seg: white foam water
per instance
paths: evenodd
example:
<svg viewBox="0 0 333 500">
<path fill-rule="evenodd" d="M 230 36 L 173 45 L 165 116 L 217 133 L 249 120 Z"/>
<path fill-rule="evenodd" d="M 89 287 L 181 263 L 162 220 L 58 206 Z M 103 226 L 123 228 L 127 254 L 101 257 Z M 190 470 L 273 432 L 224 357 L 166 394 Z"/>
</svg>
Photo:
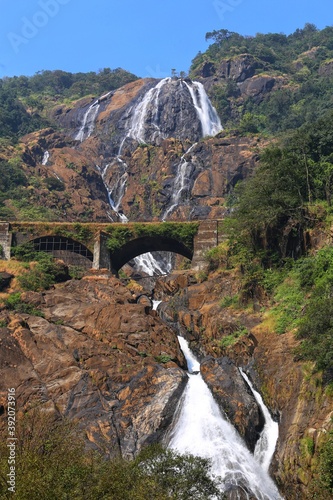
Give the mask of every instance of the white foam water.
<svg viewBox="0 0 333 500">
<path fill-rule="evenodd" d="M 181 453 L 188 453 L 211 460 L 211 473 L 213 477 L 220 477 L 220 487 L 222 492 L 234 491 L 238 487 L 242 492 L 242 498 L 265 500 L 281 500 L 281 497 L 274 483 L 266 471 L 257 461 L 247 448 L 242 440 L 233 427 L 222 414 L 209 389 L 200 373 L 194 374 L 199 371 L 200 366 L 188 347 L 186 339 L 178 338 L 188 363 L 189 371 L 189 381 L 182 397 L 169 440 L 169 447 Z"/>
<path fill-rule="evenodd" d="M 98 100 L 92 103 L 84 114 L 80 129 L 75 137 L 75 139 L 81 142 L 90 137 L 94 129 L 96 117 L 97 117 L 100 105 Z"/>
<path fill-rule="evenodd" d="M 268 471 L 277 443 L 279 432 L 278 422 L 274 421 L 269 411 L 263 401 L 262 397 L 259 392 L 255 390 L 249 378 L 244 371 L 240 369 L 241 374 L 249 386 L 255 398 L 263 413 L 265 421 L 264 427 L 259 439 L 258 440 L 255 447 L 254 456 L 266 471 Z"/>
</svg>

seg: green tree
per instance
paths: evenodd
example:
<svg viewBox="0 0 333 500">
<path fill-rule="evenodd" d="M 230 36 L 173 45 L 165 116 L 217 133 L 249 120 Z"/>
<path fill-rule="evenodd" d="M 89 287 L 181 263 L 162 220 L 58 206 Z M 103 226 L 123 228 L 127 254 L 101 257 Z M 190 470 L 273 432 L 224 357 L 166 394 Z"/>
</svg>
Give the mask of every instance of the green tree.
<svg viewBox="0 0 333 500">
<path fill-rule="evenodd" d="M 39 499 L 52 500 L 64 499 L 93 500 L 148 500 L 188 500 L 192 499 L 203 500 L 210 498 L 223 498 L 215 481 L 209 477 L 209 461 L 188 455 L 182 456 L 170 450 L 166 450 L 158 445 L 147 447 L 133 460 L 127 460 L 120 458 L 105 460 L 100 454 L 87 451 L 82 432 L 70 421 L 63 419 L 56 420 L 49 414 L 35 408 L 20 416 L 17 426 L 16 446 L 17 454 L 17 487 L 15 497 L 19 500 Z M 1 439 L 0 444 L 0 498 L 11 498 L 7 488 L 7 475 L 8 471 L 6 439 Z"/>
</svg>

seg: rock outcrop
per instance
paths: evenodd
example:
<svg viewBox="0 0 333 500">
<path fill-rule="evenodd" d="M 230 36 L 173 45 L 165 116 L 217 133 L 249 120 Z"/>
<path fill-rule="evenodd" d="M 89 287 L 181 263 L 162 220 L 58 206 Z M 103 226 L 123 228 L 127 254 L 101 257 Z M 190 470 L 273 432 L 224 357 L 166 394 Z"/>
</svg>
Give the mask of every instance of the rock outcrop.
<svg viewBox="0 0 333 500">
<path fill-rule="evenodd" d="M 186 365 L 174 332 L 161 322 L 156 313 L 142 304 L 136 304 L 129 290 L 105 271 L 89 275 L 82 280 L 68 282 L 44 293 L 30 293 L 22 298 L 40 308 L 45 318 L 23 314 L 3 313 L 7 327 L 0 328 L 1 405 L 5 406 L 5 388 L 15 386 L 18 411 L 23 412 L 36 405 L 54 414 L 68 417 L 75 420 L 85 432 L 89 443 L 111 457 L 120 452 L 126 457 L 133 457 L 144 444 L 159 441 L 170 424 L 177 404 L 187 381 L 187 376 L 183 369 Z"/>
<path fill-rule="evenodd" d="M 252 452 L 263 428 L 264 422 L 263 416 L 251 392 L 247 392 L 245 383 L 236 365 L 227 357 L 218 358 L 208 357 L 201 362 L 201 372 L 204 379 L 214 396 L 220 407 L 224 412 L 228 419 L 232 423 L 243 438 Z"/>
</svg>

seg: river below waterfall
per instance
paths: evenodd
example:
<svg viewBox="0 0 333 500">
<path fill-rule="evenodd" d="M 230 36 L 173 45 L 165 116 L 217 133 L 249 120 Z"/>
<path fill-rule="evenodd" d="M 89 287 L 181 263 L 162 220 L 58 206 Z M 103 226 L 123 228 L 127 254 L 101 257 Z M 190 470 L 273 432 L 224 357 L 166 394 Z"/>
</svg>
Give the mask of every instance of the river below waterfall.
<svg viewBox="0 0 333 500">
<path fill-rule="evenodd" d="M 269 476 L 266 469 L 250 452 L 231 424 L 224 417 L 200 373 L 200 365 L 190 350 L 187 342 L 183 337 L 178 337 L 182 349 L 188 364 L 189 380 L 176 413 L 172 430 L 168 439 L 168 447 L 182 453 L 188 453 L 211 460 L 211 470 L 212 476 L 219 477 L 221 490 L 229 498 L 239 499 L 278 500 L 282 499 L 273 481 Z"/>
</svg>

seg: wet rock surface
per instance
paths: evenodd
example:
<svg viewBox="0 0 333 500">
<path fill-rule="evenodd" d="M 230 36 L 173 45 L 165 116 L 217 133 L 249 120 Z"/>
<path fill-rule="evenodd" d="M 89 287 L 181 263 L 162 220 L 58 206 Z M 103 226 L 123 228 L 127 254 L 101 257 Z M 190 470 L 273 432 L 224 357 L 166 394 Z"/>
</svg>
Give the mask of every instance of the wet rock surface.
<svg viewBox="0 0 333 500">
<path fill-rule="evenodd" d="M 257 441 L 264 424 L 264 418 L 252 394 L 243 379 L 236 365 L 227 357 L 220 358 L 206 357 L 201 363 L 201 372 L 204 379 L 214 396 L 219 405 L 223 410 L 227 418 L 236 428 L 239 433 L 244 439 L 249 449 L 253 452 Z"/>
</svg>

